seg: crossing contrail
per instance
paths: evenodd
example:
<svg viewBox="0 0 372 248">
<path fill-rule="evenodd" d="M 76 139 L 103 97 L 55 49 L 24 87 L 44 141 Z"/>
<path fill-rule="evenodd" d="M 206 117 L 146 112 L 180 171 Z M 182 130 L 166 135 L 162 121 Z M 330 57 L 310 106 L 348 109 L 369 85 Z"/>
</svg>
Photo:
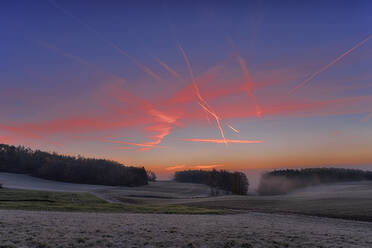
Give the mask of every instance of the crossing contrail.
<svg viewBox="0 0 372 248">
<path fill-rule="evenodd" d="M 189 72 L 192 82 L 196 95 L 199 101 L 198 103 L 202 108 L 208 115 L 208 113 L 215 118 L 217 125 L 221 135 L 223 141 L 226 141 L 225 135 L 220 122 L 220 118 L 216 113 L 209 105 L 206 100 L 202 98 L 199 88 L 195 79 L 194 76 L 190 62 L 184 50 L 181 46 L 182 45 L 178 45 L 181 52 L 184 58 L 186 64 L 188 68 Z M 224 142 L 226 146 L 229 143 L 225 142 Z"/>
</svg>

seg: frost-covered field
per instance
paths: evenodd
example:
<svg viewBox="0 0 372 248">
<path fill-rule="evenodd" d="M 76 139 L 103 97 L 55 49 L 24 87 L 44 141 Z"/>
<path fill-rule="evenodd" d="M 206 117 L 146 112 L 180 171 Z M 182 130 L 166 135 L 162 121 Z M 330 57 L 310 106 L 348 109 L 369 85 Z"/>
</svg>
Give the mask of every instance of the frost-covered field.
<svg viewBox="0 0 372 248">
<path fill-rule="evenodd" d="M 148 214 L 123 214 L 40 212 L 0 210 L 0 247 L 117 247 L 349 247 L 372 247 L 372 223 L 295 215 L 252 213 L 229 215 L 170 215 Z"/>
<path fill-rule="evenodd" d="M 207 215 L 101 213 L 34 211 L 0 210 L 0 248 L 17 247 L 21 248 L 72 247 L 217 247 L 364 247 L 372 247 L 372 222 L 364 222 L 344 219 L 372 220 L 372 182 L 355 182 L 317 186 L 302 189 L 287 195 L 277 196 L 260 196 L 254 195 L 242 196 L 228 195 L 208 198 L 210 189 L 206 186 L 194 184 L 184 184 L 172 182 L 158 182 L 142 187 L 111 187 L 95 185 L 86 185 L 63 183 L 34 178 L 24 175 L 17 175 L 6 173 L 0 173 L 0 179 L 5 187 L 54 191 L 87 191 L 110 201 L 123 203 L 126 207 L 130 206 L 132 210 L 142 207 L 169 204 L 194 205 L 202 207 L 222 208 L 240 214 Z M 49 210 L 48 202 L 31 202 L 25 195 L 26 190 L 14 195 L 14 200 L 3 196 L 3 204 L 42 204 L 43 208 L 36 209 Z M 81 200 L 81 210 L 85 206 L 91 206 L 92 202 Z M 318 217 L 305 215 L 331 216 L 336 218 Z"/>
</svg>

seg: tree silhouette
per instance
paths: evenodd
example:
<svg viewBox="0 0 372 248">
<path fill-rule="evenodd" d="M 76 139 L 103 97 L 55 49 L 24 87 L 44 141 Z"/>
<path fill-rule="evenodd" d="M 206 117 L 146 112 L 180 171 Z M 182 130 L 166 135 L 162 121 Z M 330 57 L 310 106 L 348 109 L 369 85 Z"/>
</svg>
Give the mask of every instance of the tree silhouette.
<svg viewBox="0 0 372 248">
<path fill-rule="evenodd" d="M 245 174 L 241 172 L 229 172 L 225 170 L 220 170 L 218 171 L 214 169 L 210 171 L 200 170 L 190 170 L 180 171 L 176 172 L 174 176 L 174 180 L 178 182 L 187 182 L 205 184 L 211 186 L 213 193 L 215 189 L 219 189 L 231 192 L 231 193 L 243 195 L 247 194 L 249 184 L 247 178 Z"/>
<path fill-rule="evenodd" d="M 128 167 L 114 161 L 100 159 L 69 156 L 45 152 L 38 150 L 34 151 L 29 148 L 21 146 L 16 147 L 3 144 L 0 144 L 0 172 L 26 173 L 33 176 L 52 180 L 88 184 L 97 184 L 117 186 L 138 186 L 148 184 L 148 175 L 145 168 L 133 167 Z"/>
</svg>

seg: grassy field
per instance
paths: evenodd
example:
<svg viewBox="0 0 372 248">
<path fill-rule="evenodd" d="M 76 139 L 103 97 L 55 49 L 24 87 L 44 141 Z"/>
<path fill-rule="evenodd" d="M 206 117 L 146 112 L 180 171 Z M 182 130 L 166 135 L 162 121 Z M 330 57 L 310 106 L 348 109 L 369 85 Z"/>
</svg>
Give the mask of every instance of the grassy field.
<svg viewBox="0 0 372 248">
<path fill-rule="evenodd" d="M 270 213 L 279 213 L 300 214 L 356 220 L 367 221 L 372 221 L 372 197 L 363 196 L 354 192 L 354 194 L 348 193 L 325 198 L 315 198 L 308 196 L 295 195 L 266 197 L 256 196 L 227 196 L 193 199 L 182 201 L 165 200 L 163 204 L 137 204 L 109 203 L 89 193 L 54 192 L 11 189 L 0 189 L 0 209 L 8 209 L 42 211 L 102 212 L 121 213 L 158 213 L 181 214 L 221 214 L 233 211 L 241 212 L 250 211 Z"/>
<path fill-rule="evenodd" d="M 226 195 L 215 197 L 207 197 L 209 188 L 202 185 L 186 184 L 179 184 L 172 182 L 160 182 L 152 183 L 147 186 L 130 188 L 125 187 L 97 188 L 92 185 L 88 192 L 53 192 L 54 186 L 53 182 L 43 182 L 24 177 L 23 187 L 27 187 L 27 181 L 38 187 L 43 186 L 45 190 L 0 189 L 0 246 L 9 248 L 24 247 L 96 248 L 107 247 L 115 248 L 126 247 L 249 247 L 261 248 L 272 247 L 344 247 L 357 248 L 372 247 L 372 182 L 355 182 L 308 187 L 286 195 L 272 196 L 260 196 L 251 194 L 246 196 Z M 71 185 L 66 189 L 81 190 L 80 185 Z"/>
<path fill-rule="evenodd" d="M 192 206 L 221 209 L 231 209 L 243 211 L 252 211 L 270 213 L 289 213 L 346 219 L 366 221 L 372 221 L 372 182 L 353 182 L 351 183 L 345 183 L 317 186 L 304 189 L 291 194 L 279 196 L 225 196 L 183 203 Z"/>
<path fill-rule="evenodd" d="M 253 197 L 244 197 L 242 200 L 235 197 L 230 198 L 214 199 L 214 200 L 186 203 L 187 205 L 207 208 L 224 209 L 246 211 L 250 211 L 270 213 L 278 213 L 301 214 L 317 216 L 347 219 L 365 221 L 372 221 L 372 200 L 338 199 L 330 199 L 308 200 L 300 199 L 296 200 L 280 199 L 272 199 Z"/>
<path fill-rule="evenodd" d="M 208 186 L 199 184 L 179 183 L 169 181 L 151 182 L 148 186 L 136 187 L 116 187 L 100 188 L 95 185 L 88 186 L 76 184 L 60 185 L 59 190 L 74 190 L 75 192 L 53 192 L 56 188 L 53 181 L 38 179 L 24 175 L 11 175 L 7 173 L 3 178 L 6 185 L 21 187 L 27 187 L 44 188 L 40 191 L 32 190 L 10 189 L 9 188 L 0 190 L 0 209 L 37 210 L 64 211 L 95 212 L 166 213 L 202 214 L 238 213 L 250 211 L 269 213 L 288 213 L 367 221 L 372 221 L 372 182 L 360 182 L 338 183 L 305 188 L 287 195 L 271 196 L 264 196 L 250 195 L 246 196 L 228 195 L 213 197 L 208 197 L 210 190 Z M 77 192 L 75 190 L 89 190 L 86 192 Z"/>
<path fill-rule="evenodd" d="M 196 187 L 185 187 L 193 185 L 180 185 L 173 193 L 166 187 L 171 184 L 165 182 L 142 188 L 134 188 L 129 191 L 125 188 L 115 188 L 110 191 L 99 192 L 104 196 L 119 201 L 116 203 L 108 202 L 88 192 L 57 192 L 0 188 L 0 247 L 14 248 L 19 247 L 59 247 L 64 248 L 109 247 L 113 248 L 130 247 L 253 247 L 259 248 L 274 247 L 349 247 L 353 248 L 372 247 L 372 182 L 361 182 L 325 185 L 307 188 L 287 195 L 273 196 L 265 196 L 249 195 L 245 196 L 229 195 L 214 197 L 197 197 L 204 189 Z M 333 219 L 323 218 L 314 216 L 333 217 Z"/>
<path fill-rule="evenodd" d="M 122 212 L 145 213 L 193 214 L 221 214 L 223 210 L 209 209 L 200 207 L 180 205 L 171 204 L 163 205 L 136 205 L 113 203 L 109 203 L 88 193 L 53 192 L 43 191 L 24 190 L 14 189 L 0 189 L 0 209 L 32 210 L 39 211 L 67 211 L 90 212 Z"/>
</svg>

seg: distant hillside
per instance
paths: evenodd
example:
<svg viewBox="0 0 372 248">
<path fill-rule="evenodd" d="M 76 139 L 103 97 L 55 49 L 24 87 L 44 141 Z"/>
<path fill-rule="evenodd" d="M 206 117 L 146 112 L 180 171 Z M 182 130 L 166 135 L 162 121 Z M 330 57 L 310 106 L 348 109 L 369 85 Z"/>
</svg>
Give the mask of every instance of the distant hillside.
<svg viewBox="0 0 372 248">
<path fill-rule="evenodd" d="M 223 170 L 218 170 L 220 171 L 214 170 L 210 171 L 198 170 L 186 170 L 184 171 L 180 171 L 176 172 L 174 176 L 174 180 L 178 182 L 199 183 L 208 185 L 214 188 L 220 189 L 231 192 L 235 194 L 243 195 L 247 194 L 249 184 L 247 178 L 245 174 L 241 172 L 230 172 Z"/>
<path fill-rule="evenodd" d="M 353 181 L 372 180 L 372 172 L 355 169 L 331 168 L 306 168 L 304 169 L 295 169 L 277 170 L 265 173 L 262 177 L 259 185 L 258 190 L 259 194 L 264 195 L 268 195 L 283 194 L 288 193 L 296 189 L 319 184 L 326 183 L 344 182 Z"/>
<path fill-rule="evenodd" d="M 98 159 L 69 156 L 35 150 L 21 146 L 16 147 L 3 144 L 0 144 L 0 172 L 25 173 L 33 176 L 52 180 L 88 184 L 96 184 L 116 186 L 139 186 L 148 184 L 148 177 L 145 168 L 132 167 L 128 167 L 113 161 Z"/>
</svg>

